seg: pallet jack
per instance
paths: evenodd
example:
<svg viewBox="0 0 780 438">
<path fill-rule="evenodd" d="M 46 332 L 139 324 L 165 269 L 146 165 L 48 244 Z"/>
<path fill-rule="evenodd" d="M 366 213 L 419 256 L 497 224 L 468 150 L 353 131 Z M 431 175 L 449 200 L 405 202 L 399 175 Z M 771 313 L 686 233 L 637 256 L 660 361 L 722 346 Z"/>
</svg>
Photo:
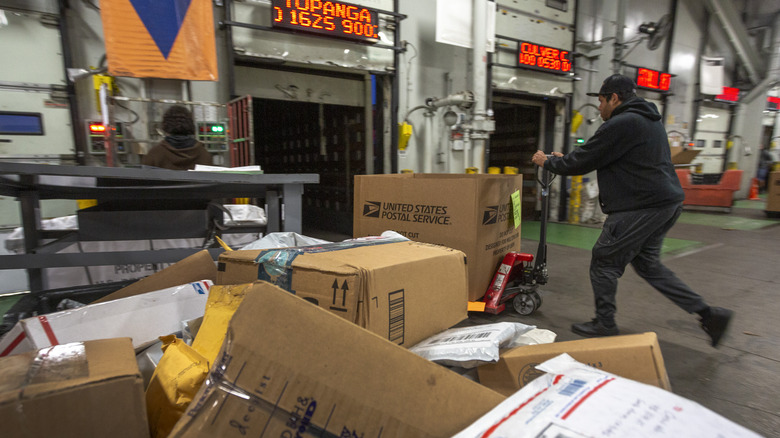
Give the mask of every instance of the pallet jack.
<svg viewBox="0 0 780 438">
<path fill-rule="evenodd" d="M 481 302 L 469 302 L 469 311 L 481 311 L 494 314 L 499 314 L 503 312 L 510 301 L 513 309 L 521 315 L 526 316 L 531 314 L 541 306 L 542 300 L 538 292 L 538 286 L 546 284 L 548 280 L 546 235 L 549 210 L 549 202 L 550 188 L 555 175 L 542 167 L 540 179 L 538 165 L 536 171 L 536 180 L 541 186 L 541 206 L 540 237 L 536 256 L 526 253 L 510 252 L 505 255 L 494 276 Z"/>
</svg>

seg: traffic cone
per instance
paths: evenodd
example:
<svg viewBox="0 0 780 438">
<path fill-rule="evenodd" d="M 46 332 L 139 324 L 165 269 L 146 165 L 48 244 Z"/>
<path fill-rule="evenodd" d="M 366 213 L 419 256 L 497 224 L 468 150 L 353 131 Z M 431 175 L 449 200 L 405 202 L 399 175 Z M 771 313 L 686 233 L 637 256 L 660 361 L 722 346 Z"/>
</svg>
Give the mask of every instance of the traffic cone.
<svg viewBox="0 0 780 438">
<path fill-rule="evenodd" d="M 749 195 L 749 200 L 760 200 L 759 195 L 758 197 L 759 189 L 758 181 L 757 177 L 752 179 L 752 184 Z"/>
</svg>

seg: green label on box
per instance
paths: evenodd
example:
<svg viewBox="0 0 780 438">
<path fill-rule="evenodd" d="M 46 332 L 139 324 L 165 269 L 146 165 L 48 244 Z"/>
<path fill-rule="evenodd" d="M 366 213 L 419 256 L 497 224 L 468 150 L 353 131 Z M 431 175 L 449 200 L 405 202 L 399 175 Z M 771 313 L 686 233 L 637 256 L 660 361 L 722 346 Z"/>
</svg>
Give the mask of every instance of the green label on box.
<svg viewBox="0 0 780 438">
<path fill-rule="evenodd" d="M 521 200 L 520 191 L 518 190 L 511 194 L 512 205 L 513 207 L 514 229 L 515 228 L 519 227 L 521 222 L 521 216 L 522 204 Z"/>
</svg>

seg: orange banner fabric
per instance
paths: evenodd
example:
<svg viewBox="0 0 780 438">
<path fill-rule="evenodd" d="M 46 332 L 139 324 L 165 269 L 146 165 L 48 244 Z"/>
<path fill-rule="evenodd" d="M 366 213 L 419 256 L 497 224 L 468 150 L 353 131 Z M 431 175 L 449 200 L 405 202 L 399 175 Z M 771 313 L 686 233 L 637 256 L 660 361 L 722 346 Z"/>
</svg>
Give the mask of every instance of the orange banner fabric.
<svg viewBox="0 0 780 438">
<path fill-rule="evenodd" d="M 100 4 L 104 32 L 109 74 L 116 76 L 218 81 L 218 74 L 212 4 L 211 0 L 102 0 Z"/>
</svg>

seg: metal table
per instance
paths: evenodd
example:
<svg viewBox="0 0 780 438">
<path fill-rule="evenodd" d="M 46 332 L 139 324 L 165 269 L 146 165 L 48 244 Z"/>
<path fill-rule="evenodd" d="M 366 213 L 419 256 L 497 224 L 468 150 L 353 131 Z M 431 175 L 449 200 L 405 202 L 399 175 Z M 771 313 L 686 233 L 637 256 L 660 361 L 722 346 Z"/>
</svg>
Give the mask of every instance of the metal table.
<svg viewBox="0 0 780 438">
<path fill-rule="evenodd" d="M 99 201 L 215 199 L 232 198 L 260 198 L 266 200 L 267 232 L 286 231 L 301 232 L 303 184 L 319 184 L 319 174 L 273 174 L 179 171 L 154 168 L 120 168 L 13 163 L 0 162 L 0 194 L 19 199 L 24 234 L 25 254 L 0 256 L 0 269 L 27 269 L 31 291 L 46 290 L 46 285 L 41 269 L 51 267 L 72 267 L 105 265 L 125 263 L 152 263 L 175 262 L 192 254 L 200 249 L 176 249 L 68 254 L 56 254 L 57 244 L 42 249 L 41 244 L 47 233 L 41 229 L 40 199 L 95 199 Z M 74 242 L 72 238 L 59 241 L 59 247 Z M 213 249 L 211 254 L 215 257 L 222 249 Z"/>
</svg>

